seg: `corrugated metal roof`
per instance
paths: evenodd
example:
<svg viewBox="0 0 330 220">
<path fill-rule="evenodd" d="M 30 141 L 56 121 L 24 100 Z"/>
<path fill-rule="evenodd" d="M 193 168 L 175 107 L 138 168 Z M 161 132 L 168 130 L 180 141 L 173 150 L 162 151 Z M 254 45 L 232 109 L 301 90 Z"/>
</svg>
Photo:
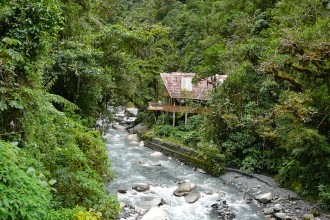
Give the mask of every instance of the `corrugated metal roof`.
<svg viewBox="0 0 330 220">
<path fill-rule="evenodd" d="M 213 89 L 214 85 L 214 82 L 220 82 L 222 83 L 227 77 L 227 75 L 218 75 L 202 79 L 197 82 L 192 84 L 192 91 L 189 91 L 181 90 L 181 86 L 182 78 L 193 78 L 197 75 L 194 73 L 186 73 L 175 72 L 171 73 L 161 73 L 161 77 L 168 92 L 171 98 L 186 98 L 198 100 L 208 100 L 210 99 L 209 92 Z"/>
</svg>

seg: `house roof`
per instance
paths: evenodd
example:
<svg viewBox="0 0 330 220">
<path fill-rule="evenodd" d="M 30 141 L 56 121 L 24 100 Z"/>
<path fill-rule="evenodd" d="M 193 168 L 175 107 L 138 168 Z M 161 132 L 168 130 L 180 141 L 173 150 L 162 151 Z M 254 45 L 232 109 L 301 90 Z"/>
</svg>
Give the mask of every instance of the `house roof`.
<svg viewBox="0 0 330 220">
<path fill-rule="evenodd" d="M 222 83 L 227 77 L 227 75 L 217 75 L 202 79 L 197 82 L 192 84 L 192 91 L 185 91 L 181 89 L 182 78 L 193 78 L 197 75 L 194 73 L 186 73 L 174 72 L 172 73 L 162 73 L 160 74 L 166 88 L 171 98 L 186 98 L 198 100 L 208 100 L 210 99 L 209 92 L 212 90 L 214 86 L 214 82 L 220 82 Z"/>
</svg>

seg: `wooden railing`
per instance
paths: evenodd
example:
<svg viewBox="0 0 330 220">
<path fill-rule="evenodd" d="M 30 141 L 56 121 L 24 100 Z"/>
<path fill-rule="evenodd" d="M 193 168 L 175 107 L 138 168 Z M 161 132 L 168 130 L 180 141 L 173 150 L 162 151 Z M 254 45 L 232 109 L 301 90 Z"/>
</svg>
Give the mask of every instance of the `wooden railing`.
<svg viewBox="0 0 330 220">
<path fill-rule="evenodd" d="M 180 112 L 195 113 L 204 113 L 206 109 L 204 108 L 206 107 L 200 107 L 184 106 L 166 105 L 161 104 L 163 103 L 157 102 L 149 102 L 149 106 L 147 109 L 147 110 L 156 111 L 176 112 Z"/>
<path fill-rule="evenodd" d="M 147 110 L 156 110 L 156 111 L 158 110 L 163 111 L 164 109 L 164 107 L 162 103 L 160 102 L 149 102 L 149 106 L 148 106 Z"/>
</svg>

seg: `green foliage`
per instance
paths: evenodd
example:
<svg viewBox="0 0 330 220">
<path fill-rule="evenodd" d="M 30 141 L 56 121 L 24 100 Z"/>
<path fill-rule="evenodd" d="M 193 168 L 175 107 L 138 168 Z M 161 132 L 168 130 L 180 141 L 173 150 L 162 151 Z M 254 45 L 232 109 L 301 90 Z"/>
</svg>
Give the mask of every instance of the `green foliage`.
<svg viewBox="0 0 330 220">
<path fill-rule="evenodd" d="M 184 133 L 184 135 L 182 137 L 183 143 L 189 146 L 193 146 L 201 140 L 200 135 L 201 134 L 197 131 L 191 131 Z"/>
<path fill-rule="evenodd" d="M 155 134 L 162 137 L 168 137 L 174 133 L 175 133 L 175 128 L 172 127 L 174 126 L 168 125 L 160 125 L 156 127 L 155 130 Z"/>
<path fill-rule="evenodd" d="M 330 205 L 329 206 L 330 202 L 330 186 L 328 185 L 324 186 L 326 185 L 320 185 L 319 188 L 319 197 L 320 195 L 319 205 L 324 208 L 329 209 Z"/>
<path fill-rule="evenodd" d="M 66 219 L 79 220 L 88 219 L 93 220 L 97 220 L 101 219 L 102 216 L 101 213 L 98 213 L 93 210 L 88 211 L 87 212 L 85 208 L 79 206 L 72 209 L 63 209 L 65 208 L 58 210 L 50 210 L 47 214 L 47 220 L 61 220 Z"/>
<path fill-rule="evenodd" d="M 28 167 L 30 163 L 33 163 L 33 159 L 29 155 L 22 152 L 23 151 L 12 144 L 0 141 L 0 155 L 1 159 L 0 168 L 0 208 L 1 214 L 0 219 L 45 219 L 51 200 L 50 186 L 46 178 L 40 170 L 36 170 L 32 167 Z"/>
<path fill-rule="evenodd" d="M 0 39 L 0 146 L 1 166 L 0 197 L 1 219 L 47 219 L 49 209 L 59 213 L 66 208 L 61 215 L 69 219 L 75 215 L 75 219 L 88 218 L 99 219 L 100 214 L 104 219 L 115 218 L 119 212 L 119 205 L 115 196 L 109 195 L 104 183 L 114 177 L 110 170 L 110 164 L 104 143 L 99 132 L 82 125 L 97 119 L 99 106 L 105 98 L 101 95 L 101 91 L 107 91 L 112 78 L 107 76 L 106 68 L 100 67 L 100 60 L 102 52 L 90 46 L 91 41 L 85 36 L 76 36 L 60 42 L 58 36 L 59 32 L 64 28 L 63 22 L 69 22 L 64 11 L 72 6 L 73 1 L 63 2 L 50 0 L 36 1 L 2 1 L 0 9 Z M 66 76 L 62 93 L 51 94 L 48 92 L 57 82 L 62 73 Z M 79 92 L 69 87 L 70 83 L 82 82 L 87 86 L 83 89 L 78 86 Z M 95 4 L 91 2 L 83 9 L 91 12 Z M 86 117 L 81 119 L 74 111 L 82 111 Z M 14 143 L 16 147 L 6 144 L 2 139 Z M 86 39 L 85 43 L 79 43 L 74 39 Z M 78 205 L 83 208 L 79 210 L 70 210 Z M 74 98 L 70 100 L 71 96 L 66 96 L 62 94 L 69 94 Z M 87 113 L 91 114 L 91 118 L 87 118 Z M 94 209 L 93 213 L 88 211 Z"/>
</svg>

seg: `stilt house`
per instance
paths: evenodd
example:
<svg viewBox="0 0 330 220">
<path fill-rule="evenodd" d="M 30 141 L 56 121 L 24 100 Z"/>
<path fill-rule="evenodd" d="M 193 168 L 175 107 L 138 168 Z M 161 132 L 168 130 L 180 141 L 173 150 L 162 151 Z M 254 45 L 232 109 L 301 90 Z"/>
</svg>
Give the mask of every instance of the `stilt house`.
<svg viewBox="0 0 330 220">
<path fill-rule="evenodd" d="M 148 110 L 157 111 L 173 112 L 173 127 L 175 124 L 175 112 L 185 113 L 185 123 L 187 123 L 187 117 L 188 113 L 204 113 L 206 106 L 202 104 L 203 101 L 210 100 L 210 93 L 213 88 L 218 84 L 223 82 L 227 77 L 227 75 L 216 75 L 211 77 L 203 78 L 198 80 L 195 73 L 184 73 L 174 72 L 172 73 L 161 73 L 161 78 L 165 88 L 163 95 L 163 100 L 156 102 L 150 102 L 149 105 Z"/>
</svg>

